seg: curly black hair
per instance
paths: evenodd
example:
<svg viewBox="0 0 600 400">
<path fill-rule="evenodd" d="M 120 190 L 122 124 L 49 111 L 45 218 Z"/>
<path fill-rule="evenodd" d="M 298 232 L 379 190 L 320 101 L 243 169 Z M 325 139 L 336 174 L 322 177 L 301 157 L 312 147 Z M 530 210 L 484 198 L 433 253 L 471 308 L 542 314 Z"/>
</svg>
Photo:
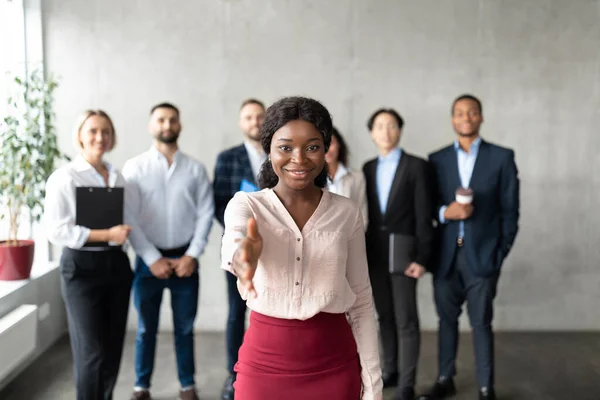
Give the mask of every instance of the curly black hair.
<svg viewBox="0 0 600 400">
<path fill-rule="evenodd" d="M 274 133 L 289 122 L 297 120 L 303 120 L 314 125 L 323 137 L 325 147 L 324 152 L 326 153 L 330 145 L 333 130 L 332 121 L 329 111 L 318 101 L 310 98 L 300 97 L 295 96 L 293 97 L 285 97 L 272 104 L 266 111 L 265 118 L 260 131 L 261 145 L 266 154 L 270 154 L 271 141 Z M 261 188 L 271 188 L 275 187 L 279 179 L 275 172 L 269 159 L 262 166 L 259 174 L 258 181 Z M 324 162 L 324 168 L 315 179 L 315 185 L 321 188 L 327 186 L 328 174 L 327 166 Z"/>
</svg>

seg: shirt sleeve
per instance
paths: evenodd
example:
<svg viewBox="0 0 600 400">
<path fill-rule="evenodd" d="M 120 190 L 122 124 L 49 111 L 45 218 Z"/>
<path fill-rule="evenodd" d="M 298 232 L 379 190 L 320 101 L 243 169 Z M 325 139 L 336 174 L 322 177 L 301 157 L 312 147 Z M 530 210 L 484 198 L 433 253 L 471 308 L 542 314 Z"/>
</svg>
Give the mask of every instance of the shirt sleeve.
<svg viewBox="0 0 600 400">
<path fill-rule="evenodd" d="M 366 252 L 364 229 L 361 215 L 358 211 L 355 216 L 355 222 L 352 234 L 348 244 L 348 253 L 346 271 L 346 276 L 352 290 L 356 296 L 356 301 L 348 312 L 350 323 L 357 345 L 361 368 L 361 375 L 363 386 L 363 393 L 362 400 L 380 399 L 383 391 L 379 353 L 379 346 L 372 292 L 368 271 Z"/>
<path fill-rule="evenodd" d="M 231 264 L 234 254 L 238 247 L 240 242 L 246 234 L 246 231 L 248 219 L 254 217 L 247 199 L 247 194 L 243 192 L 237 192 L 230 201 L 225 209 L 224 218 L 225 225 L 221 248 L 221 268 L 233 273 Z"/>
<path fill-rule="evenodd" d="M 441 208 L 440 206 L 439 212 L 438 219 L 440 223 L 444 224 L 447 222 L 444 216 L 445 212 L 447 208 L 447 206 L 442 206 Z"/>
<path fill-rule="evenodd" d="M 49 241 L 55 245 L 77 249 L 81 248 L 88 240 L 90 233 L 90 229 L 75 224 L 75 185 L 72 179 L 66 174 L 56 172 L 51 175 L 46 184 L 46 191 L 44 205 L 43 223 L 45 232 Z"/>
<path fill-rule="evenodd" d="M 212 186 L 210 182 L 205 168 L 201 165 L 199 176 L 197 177 L 198 181 L 196 211 L 195 219 L 196 225 L 196 229 L 186 254 L 191 257 L 197 258 L 203 253 L 208 241 L 208 237 L 212 226 L 214 215 L 214 202 Z"/>
<path fill-rule="evenodd" d="M 141 208 L 141 198 L 138 187 L 134 182 L 124 182 L 125 189 L 124 222 L 132 228 L 129 236 L 129 240 L 135 252 L 144 262 L 147 266 L 151 266 L 162 257 L 158 249 L 150 242 L 139 224 L 140 218 L 139 211 Z"/>
</svg>

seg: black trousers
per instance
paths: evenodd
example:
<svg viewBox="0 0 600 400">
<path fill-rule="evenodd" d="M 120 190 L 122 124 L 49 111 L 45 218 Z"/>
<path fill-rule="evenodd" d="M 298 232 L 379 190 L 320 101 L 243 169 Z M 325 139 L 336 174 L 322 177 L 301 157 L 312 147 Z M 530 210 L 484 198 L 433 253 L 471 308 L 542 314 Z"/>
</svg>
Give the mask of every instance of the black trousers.
<svg viewBox="0 0 600 400">
<path fill-rule="evenodd" d="M 102 251 L 87 251 L 67 249 L 63 251 L 60 263 L 61 267 L 61 289 L 67 312 L 70 338 L 74 361 L 74 374 L 77 396 L 77 400 L 112 400 L 113 392 L 120 366 L 128 312 L 131 286 L 133 277 L 128 256 L 119 248 Z"/>
<path fill-rule="evenodd" d="M 498 275 L 487 277 L 480 277 L 475 275 L 469 266 L 464 248 L 457 248 L 452 271 L 447 277 L 434 277 L 434 295 L 439 321 L 438 349 L 439 376 L 451 377 L 456 374 L 456 358 L 459 338 L 458 323 L 463 304 L 466 300 L 468 314 L 473 333 L 475 357 L 478 384 L 480 388 L 494 386 L 494 338 L 492 329 L 493 309 L 493 302 L 496 294 Z"/>
<path fill-rule="evenodd" d="M 378 314 L 381 340 L 383 349 L 382 368 L 385 373 L 399 373 L 399 387 L 415 387 L 417 366 L 420 350 L 420 332 L 417 302 L 417 280 L 403 275 L 389 275 L 387 265 L 370 265 L 370 276 L 375 305 Z M 400 353 L 400 362 L 398 362 L 398 353 Z"/>
</svg>

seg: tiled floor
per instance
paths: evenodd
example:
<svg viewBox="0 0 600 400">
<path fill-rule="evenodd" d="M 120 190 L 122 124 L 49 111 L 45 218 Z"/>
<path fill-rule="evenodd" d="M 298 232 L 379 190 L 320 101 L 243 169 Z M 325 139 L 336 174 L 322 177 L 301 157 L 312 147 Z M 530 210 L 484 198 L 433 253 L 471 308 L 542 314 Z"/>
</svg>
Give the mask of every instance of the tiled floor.
<svg viewBox="0 0 600 400">
<path fill-rule="evenodd" d="M 496 371 L 497 393 L 500 400 L 600 400 L 600 333 L 502 333 L 496 335 Z M 75 398 L 72 380 L 72 365 L 68 337 L 61 340 L 0 393 L 0 400 L 69 400 Z M 202 400 L 218 399 L 222 382 L 225 376 L 224 334 L 201 333 L 196 336 L 197 383 Z M 153 382 L 153 397 L 157 400 L 167 400 L 176 399 L 178 390 L 172 336 L 163 333 L 158 339 L 157 362 Z M 474 381 L 474 365 L 470 335 L 462 335 L 458 365 L 457 385 L 459 393 L 455 399 L 478 399 Z M 423 335 L 419 377 L 419 389 L 426 387 L 436 375 L 436 334 L 427 333 Z M 125 400 L 129 398 L 134 378 L 133 364 L 134 350 L 134 336 L 129 334 L 122 364 L 121 373 L 115 392 L 115 400 Z M 385 399 L 391 399 L 392 392 L 386 392 Z"/>
</svg>

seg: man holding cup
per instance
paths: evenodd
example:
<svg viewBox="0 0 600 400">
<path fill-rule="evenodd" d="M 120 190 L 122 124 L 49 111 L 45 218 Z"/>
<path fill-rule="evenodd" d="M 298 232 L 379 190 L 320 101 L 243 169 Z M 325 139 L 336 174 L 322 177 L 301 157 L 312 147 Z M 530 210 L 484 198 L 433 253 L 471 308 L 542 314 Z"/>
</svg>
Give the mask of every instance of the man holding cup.
<svg viewBox="0 0 600 400">
<path fill-rule="evenodd" d="M 427 395 L 420 398 L 430 400 L 451 397 L 456 391 L 453 380 L 458 343 L 458 323 L 462 305 L 466 301 L 470 321 L 473 331 L 479 398 L 487 400 L 496 398 L 494 390 L 494 349 L 492 328 L 493 304 L 502 263 L 509 252 L 517 234 L 519 214 L 519 180 L 513 150 L 494 145 L 481 139 L 479 129 L 483 119 L 481 102 L 473 95 L 462 95 L 455 100 L 452 106 L 452 124 L 457 136 L 454 144 L 433 153 L 429 158 L 434 170 L 437 183 L 438 227 L 440 240 L 439 257 L 434 272 L 434 297 L 439 318 L 438 361 L 438 379 Z"/>
</svg>

